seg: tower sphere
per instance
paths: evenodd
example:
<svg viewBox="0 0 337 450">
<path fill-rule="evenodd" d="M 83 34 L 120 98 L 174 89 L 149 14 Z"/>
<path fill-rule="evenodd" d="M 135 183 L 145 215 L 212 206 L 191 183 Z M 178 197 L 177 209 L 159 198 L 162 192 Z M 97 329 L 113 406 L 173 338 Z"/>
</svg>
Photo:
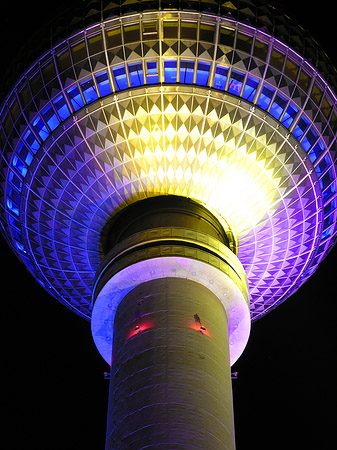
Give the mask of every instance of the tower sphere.
<svg viewBox="0 0 337 450">
<path fill-rule="evenodd" d="M 289 297 L 314 271 L 333 245 L 335 233 L 335 169 L 337 117 L 335 92 L 336 73 L 324 54 L 302 29 L 265 2 L 257 2 L 256 6 L 234 1 L 221 4 L 182 2 L 129 2 L 125 5 L 105 4 L 97 10 L 95 1 L 75 10 L 71 24 L 60 18 L 63 27 L 53 26 L 52 49 L 43 53 L 21 76 L 1 105 L 1 228 L 10 246 L 37 280 L 55 297 L 81 316 L 90 320 L 94 277 L 102 258 L 101 231 L 110 217 L 133 202 L 156 195 L 185 196 L 202 203 L 223 217 L 237 236 L 238 256 L 246 272 L 250 291 L 251 319 L 255 320 Z"/>
</svg>

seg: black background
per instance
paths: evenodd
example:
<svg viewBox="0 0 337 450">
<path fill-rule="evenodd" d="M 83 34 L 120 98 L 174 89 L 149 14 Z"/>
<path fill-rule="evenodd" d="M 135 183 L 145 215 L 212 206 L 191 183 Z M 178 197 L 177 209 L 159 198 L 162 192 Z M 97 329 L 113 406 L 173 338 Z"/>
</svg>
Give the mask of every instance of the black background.
<svg viewBox="0 0 337 450">
<path fill-rule="evenodd" d="M 99 450 L 104 448 L 108 383 L 102 374 L 109 369 L 97 351 L 91 338 L 90 324 L 72 313 L 47 294 L 25 269 L 1 238 L 0 244 L 1 254 L 2 355 L 1 360 L 3 418 L 0 447 L 5 450 Z M 233 382 L 237 450 L 257 449 L 262 450 L 296 449 L 325 450 L 335 448 L 337 392 L 336 386 L 337 312 L 336 277 L 337 249 L 334 249 L 307 283 L 292 297 L 264 318 L 253 324 L 250 339 L 245 352 L 233 368 L 240 375 Z M 69 3 L 60 1 L 55 7 L 49 2 L 8 3 L 2 6 L 1 53 L 2 71 L 10 62 L 10 55 L 19 53 L 23 43 L 55 9 L 59 10 Z M 311 6 L 304 0 L 277 2 L 284 6 L 289 15 L 295 15 L 304 26 L 309 29 L 336 64 L 337 58 L 334 2 L 311 2 Z"/>
</svg>

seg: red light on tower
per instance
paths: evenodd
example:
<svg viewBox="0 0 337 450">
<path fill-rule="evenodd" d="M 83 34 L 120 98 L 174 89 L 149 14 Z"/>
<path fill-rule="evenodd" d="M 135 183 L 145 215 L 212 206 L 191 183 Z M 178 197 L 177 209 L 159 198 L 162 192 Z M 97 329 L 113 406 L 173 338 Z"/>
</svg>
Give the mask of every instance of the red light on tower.
<svg viewBox="0 0 337 450">
<path fill-rule="evenodd" d="M 190 320 L 186 326 L 200 333 L 212 338 L 212 336 L 207 327 L 203 324 L 202 323 L 200 318 L 198 314 L 194 314 L 194 322 L 193 322 Z"/>
<path fill-rule="evenodd" d="M 126 342 L 135 336 L 153 327 L 153 323 L 152 322 L 148 320 L 142 321 L 143 320 L 138 320 L 136 325 L 133 323 L 129 329 L 129 330 L 125 339 Z"/>
</svg>

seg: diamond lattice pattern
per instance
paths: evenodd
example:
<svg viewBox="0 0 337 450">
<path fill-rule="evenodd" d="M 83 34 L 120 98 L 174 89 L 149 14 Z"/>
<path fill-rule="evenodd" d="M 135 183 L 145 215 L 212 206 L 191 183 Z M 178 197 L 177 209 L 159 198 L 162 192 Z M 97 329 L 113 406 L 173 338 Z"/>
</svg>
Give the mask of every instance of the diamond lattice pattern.
<svg viewBox="0 0 337 450">
<path fill-rule="evenodd" d="M 275 125 L 243 102 L 210 93 L 201 95 L 190 91 L 172 92 L 167 87 L 164 91 L 139 90 L 132 96 L 112 102 L 78 118 L 78 122 L 68 122 L 66 130 L 46 148 L 28 177 L 29 193 L 27 200 L 27 237 L 37 264 L 41 270 L 39 277 L 45 279 L 47 285 L 53 285 L 53 294 L 63 302 L 68 299 L 77 311 L 90 317 L 90 304 L 93 279 L 100 261 L 99 243 L 100 233 L 106 221 L 116 210 L 139 199 L 160 194 L 170 194 L 188 196 L 213 207 L 228 221 L 239 237 L 239 258 L 244 265 L 251 288 L 251 310 L 253 319 L 275 305 L 288 294 L 311 257 L 318 225 L 316 197 L 314 188 L 315 174 L 309 171 L 284 128 Z"/>
</svg>

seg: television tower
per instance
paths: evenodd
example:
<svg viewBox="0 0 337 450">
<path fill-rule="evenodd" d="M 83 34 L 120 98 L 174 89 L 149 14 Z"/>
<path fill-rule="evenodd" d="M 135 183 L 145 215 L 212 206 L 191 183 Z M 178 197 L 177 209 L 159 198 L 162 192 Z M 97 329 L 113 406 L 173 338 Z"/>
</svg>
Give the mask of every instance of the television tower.
<svg viewBox="0 0 337 450">
<path fill-rule="evenodd" d="M 336 190 L 337 74 L 326 55 L 302 28 L 264 1 L 200 2 L 131 1 L 125 2 L 87 2 L 69 16 L 69 25 L 53 28 L 47 45 L 41 37 L 42 50 L 10 89 L 0 109 L 1 189 L 1 228 L 9 245 L 36 279 L 53 296 L 73 311 L 91 322 L 92 336 L 101 355 L 111 366 L 106 450 L 149 448 L 235 449 L 230 366 L 240 357 L 248 341 L 251 322 L 261 317 L 292 295 L 310 277 L 333 246 L 336 236 Z"/>
</svg>

